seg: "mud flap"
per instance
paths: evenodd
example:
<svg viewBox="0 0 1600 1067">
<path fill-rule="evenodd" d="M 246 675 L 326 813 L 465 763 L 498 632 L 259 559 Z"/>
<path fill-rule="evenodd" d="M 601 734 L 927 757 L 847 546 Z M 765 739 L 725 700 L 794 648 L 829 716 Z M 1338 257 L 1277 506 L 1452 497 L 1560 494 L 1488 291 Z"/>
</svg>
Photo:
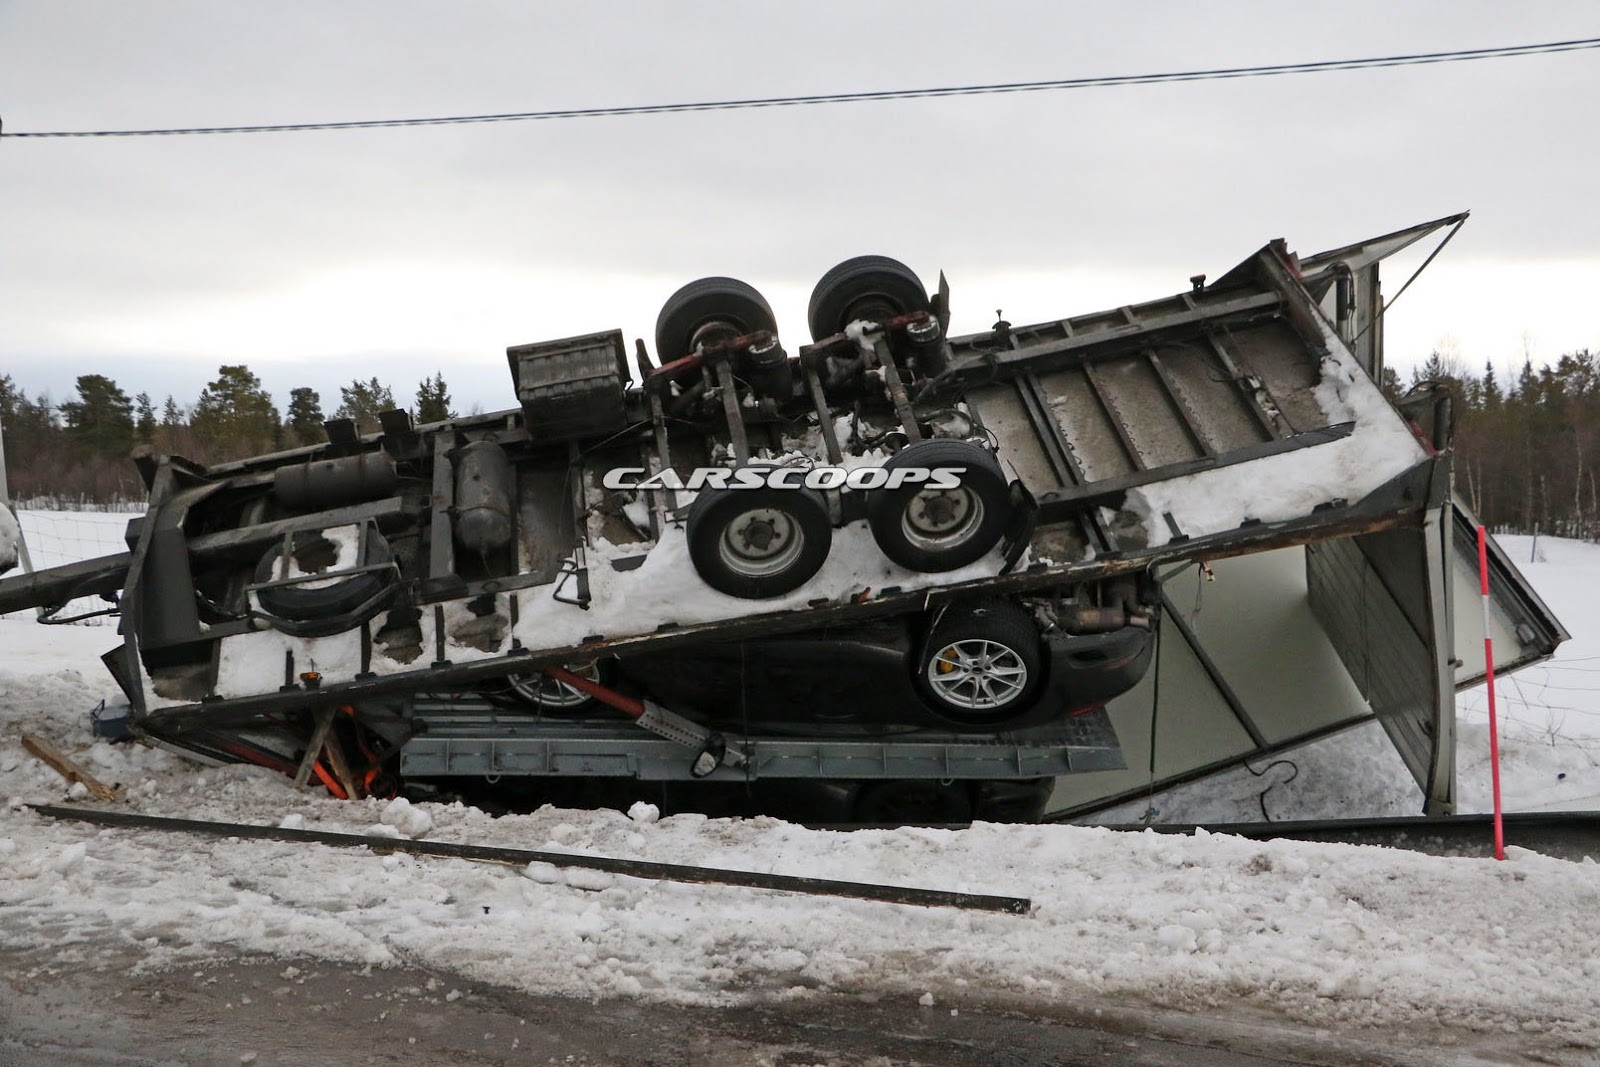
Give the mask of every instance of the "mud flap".
<svg viewBox="0 0 1600 1067">
<path fill-rule="evenodd" d="M 1010 482 L 1010 522 L 1002 538 L 1004 561 L 1000 574 L 1008 574 L 1012 572 L 1030 544 L 1038 519 L 1039 507 L 1032 493 L 1017 479 Z"/>
</svg>

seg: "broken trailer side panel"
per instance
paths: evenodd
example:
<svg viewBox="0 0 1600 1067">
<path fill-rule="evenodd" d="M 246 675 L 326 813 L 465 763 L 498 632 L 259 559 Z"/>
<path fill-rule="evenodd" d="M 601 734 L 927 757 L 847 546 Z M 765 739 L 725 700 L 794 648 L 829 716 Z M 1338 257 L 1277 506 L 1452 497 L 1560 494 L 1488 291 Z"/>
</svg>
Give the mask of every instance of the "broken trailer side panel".
<svg viewBox="0 0 1600 1067">
<path fill-rule="evenodd" d="M 1487 544 L 1490 579 L 1490 620 L 1497 678 L 1549 657 L 1570 635 L 1536 593 L 1503 547 L 1491 535 Z M 1462 502 L 1455 501 L 1450 526 L 1452 538 L 1452 613 L 1455 641 L 1454 687 L 1459 691 L 1482 683 L 1486 676 L 1481 588 L 1476 539 L 1478 519 Z"/>
<path fill-rule="evenodd" d="M 1154 799 L 1157 810 L 1163 790 L 1327 736 L 1371 719 L 1366 702 L 1341 661 L 1327 630 L 1308 606 L 1306 547 L 1290 547 L 1185 567 L 1167 578 L 1157 661 L 1141 684 L 1110 703 L 1107 709 L 1124 749 L 1128 770 L 1059 779 L 1050 807 L 1055 820 L 1086 818 L 1109 807 Z"/>
</svg>

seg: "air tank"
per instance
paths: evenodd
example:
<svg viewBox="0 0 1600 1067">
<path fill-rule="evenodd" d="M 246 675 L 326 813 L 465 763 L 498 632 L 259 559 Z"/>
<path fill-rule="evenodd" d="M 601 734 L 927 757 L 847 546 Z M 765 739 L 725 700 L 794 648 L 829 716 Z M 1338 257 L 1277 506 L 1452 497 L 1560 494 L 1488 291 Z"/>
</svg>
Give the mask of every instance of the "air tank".
<svg viewBox="0 0 1600 1067">
<path fill-rule="evenodd" d="M 274 473 L 274 493 L 280 503 L 291 509 L 313 511 L 379 499 L 393 494 L 398 485 L 398 476 L 394 460 L 387 452 L 377 451 L 278 468 Z"/>
<path fill-rule="evenodd" d="M 462 546 L 484 556 L 511 543 L 514 528 L 513 513 L 514 478 L 510 462 L 503 448 L 492 441 L 480 440 L 467 444 L 456 453 L 456 482 L 455 537 Z"/>
</svg>

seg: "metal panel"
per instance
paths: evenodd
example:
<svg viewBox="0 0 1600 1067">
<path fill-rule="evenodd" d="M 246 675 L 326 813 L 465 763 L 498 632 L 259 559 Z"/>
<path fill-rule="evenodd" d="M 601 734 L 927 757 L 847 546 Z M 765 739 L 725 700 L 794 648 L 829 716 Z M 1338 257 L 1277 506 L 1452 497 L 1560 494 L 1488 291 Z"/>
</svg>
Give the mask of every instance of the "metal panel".
<svg viewBox="0 0 1600 1067">
<path fill-rule="evenodd" d="M 999 456 L 1026 484 L 1046 487 L 1070 484 L 1053 465 L 1039 436 L 1034 432 L 1032 420 L 1016 383 L 1006 382 L 973 390 L 967 394 L 967 403 L 986 427 L 995 434 L 999 442 Z"/>
<path fill-rule="evenodd" d="M 1330 726 L 1370 714 L 1365 702 L 1318 617 L 1310 610 L 1305 557 L 1301 549 L 1288 549 L 1214 563 L 1215 582 L 1186 578 L 1170 587 L 1170 595 L 1189 618 L 1202 648 L 1234 690 L 1243 709 L 1269 746 L 1282 746 Z"/>
<path fill-rule="evenodd" d="M 1168 611 L 1162 616 L 1161 657 L 1141 685 L 1108 706 L 1130 770 L 1061 779 L 1051 801 L 1056 818 L 1075 817 L 1143 796 L 1151 789 L 1149 740 L 1153 693 L 1158 686 L 1155 792 L 1370 721 L 1373 714 L 1320 619 L 1310 608 L 1305 550 L 1289 548 L 1214 562 L 1215 581 L 1208 581 L 1196 570 L 1167 581 Z"/>
<path fill-rule="evenodd" d="M 1105 712 L 1094 712 L 1057 724 L 995 736 L 945 734 L 932 731 L 909 732 L 888 739 L 828 740 L 797 738 L 760 738 L 745 743 L 752 761 L 745 767 L 722 766 L 711 775 L 712 780 L 743 780 L 750 778 L 893 779 L 1025 779 L 1111 770 L 1125 766 L 1113 728 Z M 416 776 L 535 776 L 634 777 L 647 780 L 691 780 L 696 751 L 684 745 L 648 734 L 629 723 L 561 722 L 524 715 L 501 714 L 456 698 L 434 708 L 419 706 L 416 713 L 428 728 L 405 744 L 402 754 L 401 773 Z"/>
<path fill-rule="evenodd" d="M 1399 531 L 1331 541 L 1306 547 L 1310 605 L 1320 618 L 1350 674 L 1424 794 L 1428 813 L 1447 813 L 1454 805 L 1454 711 L 1446 664 L 1447 635 L 1440 631 L 1449 624 L 1449 588 L 1443 577 L 1449 568 L 1449 544 L 1436 522 L 1419 531 Z"/>
<path fill-rule="evenodd" d="M 1049 804 L 1051 811 L 1085 812 L 1114 804 L 1148 791 L 1152 778 L 1150 767 L 1152 720 L 1156 737 L 1154 779 L 1156 790 L 1203 767 L 1230 763 L 1249 756 L 1257 746 L 1199 657 L 1167 614 L 1163 613 L 1159 650 L 1152 668 L 1135 688 L 1106 707 L 1128 763 L 1126 769 L 1059 779 Z"/>
<path fill-rule="evenodd" d="M 1492 536 L 1489 541 L 1491 627 L 1493 631 L 1496 674 L 1503 675 L 1549 656 L 1569 635 Z M 1479 684 L 1485 679 L 1481 585 L 1478 570 L 1476 539 L 1477 520 L 1465 506 L 1455 503 L 1453 511 L 1454 562 L 1451 570 L 1453 590 L 1454 682 L 1457 690 Z"/>
<path fill-rule="evenodd" d="M 1135 468 L 1087 379 L 1085 368 L 1079 367 L 1040 375 L 1039 381 L 1050 402 L 1051 410 L 1062 433 L 1071 442 L 1073 451 L 1087 480 L 1093 481 L 1127 473 Z"/>
</svg>

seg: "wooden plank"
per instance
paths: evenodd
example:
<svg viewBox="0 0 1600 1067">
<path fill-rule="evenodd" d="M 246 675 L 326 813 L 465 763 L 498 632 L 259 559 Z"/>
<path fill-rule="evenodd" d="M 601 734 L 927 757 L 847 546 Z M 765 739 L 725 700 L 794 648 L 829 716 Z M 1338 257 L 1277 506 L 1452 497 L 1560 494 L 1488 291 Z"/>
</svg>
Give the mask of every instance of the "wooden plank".
<svg viewBox="0 0 1600 1067">
<path fill-rule="evenodd" d="M 330 730 L 325 737 L 322 747 L 322 751 L 333 774 L 344 789 L 348 799 L 357 799 L 362 795 L 351 772 L 343 747 L 336 732 Z M 330 712 L 330 726 L 332 719 Z"/>
<path fill-rule="evenodd" d="M 84 769 L 45 740 L 35 735 L 23 734 L 21 740 L 23 747 L 71 783 L 84 785 L 96 798 L 106 801 L 115 800 L 121 795 L 119 791 L 105 785 Z"/>
<path fill-rule="evenodd" d="M 311 739 L 306 748 L 304 756 L 294 778 L 295 788 L 303 788 L 308 782 L 314 765 L 321 753 L 331 728 L 334 713 L 332 707 L 324 705 L 314 710 L 315 725 Z"/>
</svg>

